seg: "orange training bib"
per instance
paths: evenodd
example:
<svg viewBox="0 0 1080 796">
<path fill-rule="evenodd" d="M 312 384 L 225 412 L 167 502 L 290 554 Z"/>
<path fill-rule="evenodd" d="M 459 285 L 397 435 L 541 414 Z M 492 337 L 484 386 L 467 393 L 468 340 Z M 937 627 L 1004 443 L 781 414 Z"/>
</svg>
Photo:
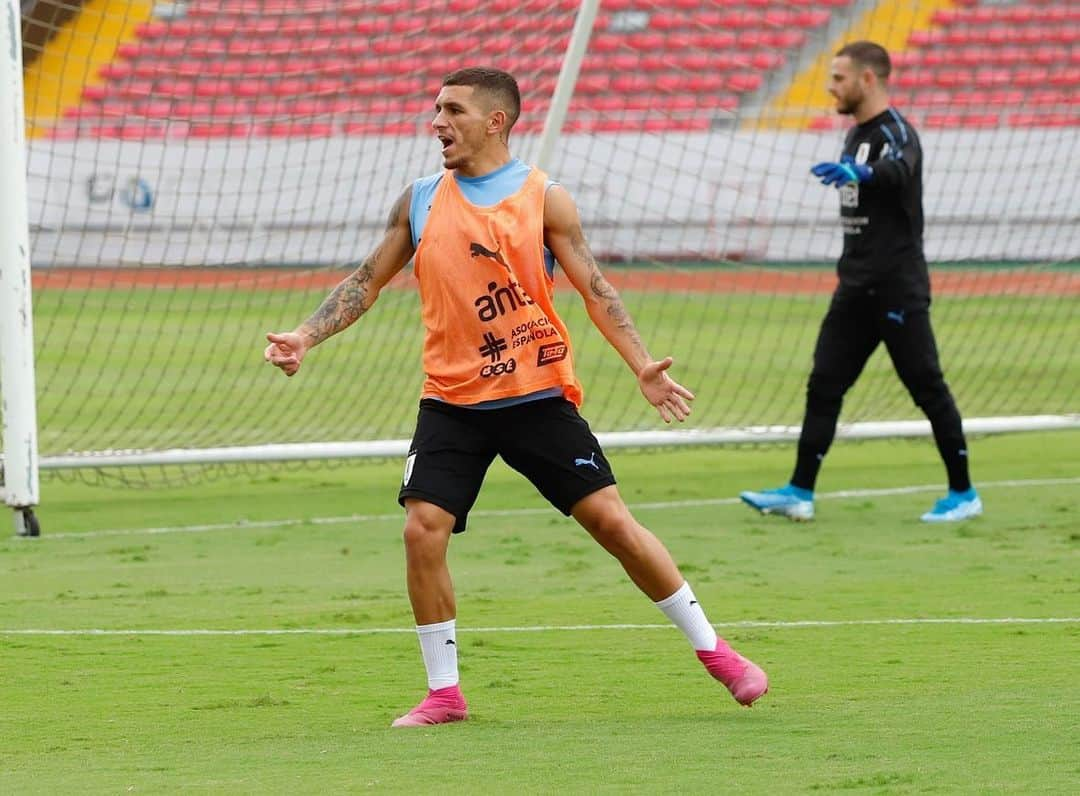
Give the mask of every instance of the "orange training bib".
<svg viewBox="0 0 1080 796">
<path fill-rule="evenodd" d="M 568 334 L 553 305 L 553 278 L 545 271 L 543 227 L 546 174 L 533 167 L 521 189 L 491 207 L 478 207 L 465 198 L 449 170 L 439 183 L 415 256 L 414 271 L 419 283 L 425 336 L 422 360 L 426 376 L 422 395 L 462 405 L 519 396 L 559 386 L 567 399 L 580 407 L 583 392 L 574 374 L 572 352 Z"/>
</svg>

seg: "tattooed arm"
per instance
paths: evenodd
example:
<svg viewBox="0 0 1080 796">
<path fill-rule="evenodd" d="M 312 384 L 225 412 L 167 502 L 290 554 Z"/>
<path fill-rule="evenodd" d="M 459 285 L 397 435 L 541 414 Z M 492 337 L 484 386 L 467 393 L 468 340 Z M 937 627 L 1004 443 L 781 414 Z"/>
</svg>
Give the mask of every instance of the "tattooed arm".
<svg viewBox="0 0 1080 796">
<path fill-rule="evenodd" d="M 373 305 L 382 287 L 407 264 L 414 253 L 409 218 L 411 185 L 399 197 L 391 209 L 382 241 L 357 269 L 340 282 L 312 315 L 292 332 L 267 334 L 268 343 L 263 357 L 290 376 L 295 374 L 308 350 L 351 325 Z"/>
<path fill-rule="evenodd" d="M 651 357 L 617 291 L 603 276 L 586 242 L 575 203 L 566 190 L 557 184 L 547 190 L 544 214 L 544 229 L 545 243 L 585 302 L 589 317 L 608 341 L 619 353 L 637 377 L 642 394 L 658 411 L 666 423 L 674 419 L 683 421 L 690 411 L 688 401 L 693 400 L 693 394 L 668 376 L 667 371 L 673 361 L 671 357 L 656 361 Z"/>
</svg>

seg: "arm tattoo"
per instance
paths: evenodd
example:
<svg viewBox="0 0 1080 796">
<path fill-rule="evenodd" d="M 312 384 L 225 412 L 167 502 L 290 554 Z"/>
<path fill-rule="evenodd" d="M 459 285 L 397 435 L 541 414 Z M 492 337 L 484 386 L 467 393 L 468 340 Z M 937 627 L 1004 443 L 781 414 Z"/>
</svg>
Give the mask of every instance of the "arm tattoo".
<svg viewBox="0 0 1080 796">
<path fill-rule="evenodd" d="M 377 252 L 355 271 L 340 282 L 308 320 L 304 324 L 309 343 L 315 345 L 346 328 L 357 320 L 368 308 L 367 299 L 369 286 L 374 276 L 373 259 L 377 256 Z"/>
<path fill-rule="evenodd" d="M 579 235 L 574 237 L 573 244 L 574 252 L 588 265 L 589 273 L 590 289 L 593 295 L 605 303 L 608 316 L 613 320 L 618 328 L 626 332 L 633 344 L 638 347 L 642 347 L 642 342 L 630 316 L 613 286 L 604 278 L 594 258 L 584 240 L 583 236 Z"/>
<path fill-rule="evenodd" d="M 381 243 L 354 272 L 341 281 L 322 303 L 312 316 L 303 325 L 310 345 L 315 345 L 348 327 L 370 308 L 373 298 L 369 301 L 371 287 L 382 252 Z M 398 225 L 401 213 L 405 211 L 412 191 L 406 191 L 398 197 L 390 211 L 385 228 L 387 236 L 392 234 Z"/>
</svg>

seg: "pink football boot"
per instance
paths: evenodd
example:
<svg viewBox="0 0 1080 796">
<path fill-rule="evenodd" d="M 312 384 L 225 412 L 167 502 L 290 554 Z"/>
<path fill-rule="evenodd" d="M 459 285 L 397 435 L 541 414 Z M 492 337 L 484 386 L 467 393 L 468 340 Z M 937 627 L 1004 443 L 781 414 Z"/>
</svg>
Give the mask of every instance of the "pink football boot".
<svg viewBox="0 0 1080 796">
<path fill-rule="evenodd" d="M 426 698 L 409 712 L 393 721 L 392 727 L 411 727 L 435 725 L 465 720 L 468 715 L 466 702 L 458 685 L 428 691 Z"/>
<path fill-rule="evenodd" d="M 768 680 L 764 671 L 754 663 L 736 653 L 722 638 L 718 640 L 714 651 L 697 651 L 697 656 L 711 675 L 726 686 L 733 696 L 740 704 L 749 707 L 768 690 Z"/>
</svg>

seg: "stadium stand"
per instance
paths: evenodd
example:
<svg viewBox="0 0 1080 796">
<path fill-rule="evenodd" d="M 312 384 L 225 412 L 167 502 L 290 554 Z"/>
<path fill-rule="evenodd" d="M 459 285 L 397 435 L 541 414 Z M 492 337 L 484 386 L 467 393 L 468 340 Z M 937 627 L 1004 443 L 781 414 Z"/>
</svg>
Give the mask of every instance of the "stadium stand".
<svg viewBox="0 0 1080 796">
<path fill-rule="evenodd" d="M 181 16 L 144 22 L 83 91 L 79 105 L 66 109 L 54 135 L 68 137 L 82 135 L 126 138 L 251 135 L 278 136 L 415 132 L 427 123 L 432 88 L 446 71 L 446 58 L 429 58 L 435 52 L 457 57 L 473 51 L 482 35 L 485 59 L 522 75 L 531 113 L 520 129 L 538 130 L 557 76 L 579 1 L 461 0 L 426 5 L 392 0 L 365 2 L 313 0 L 192 0 Z M 602 4 L 565 128 L 572 131 L 704 129 L 733 116 L 746 96 L 763 88 L 764 78 L 808 44 L 808 33 L 825 25 L 834 9 L 852 0 L 746 0 L 711 6 L 688 0 L 643 4 L 629 0 L 613 0 Z M 489 12 L 513 10 L 513 28 Z"/>
<path fill-rule="evenodd" d="M 894 54 L 893 102 L 926 128 L 994 128 L 1000 126 L 1080 126 L 1080 5 L 1074 2 L 1032 0 L 1011 5 L 966 3 L 961 7 L 935 11 L 930 29 L 912 32 L 906 50 Z M 843 123 L 834 117 L 822 117 L 811 122 L 814 129 L 826 129 Z"/>
<path fill-rule="evenodd" d="M 459 0 L 425 5 L 403 0 L 230 0 L 191 0 L 184 13 L 139 24 L 134 40 L 122 43 L 53 131 L 56 137 L 97 136 L 136 139 L 165 137 L 318 136 L 337 134 L 412 134 L 426 126 L 433 87 L 446 71 L 446 58 L 429 58 L 431 53 L 465 56 L 482 36 L 485 59 L 522 75 L 531 113 L 519 130 L 537 131 L 554 87 L 579 0 Z M 745 0 L 709 6 L 693 0 L 670 0 L 644 5 L 632 0 L 607 0 L 598 16 L 566 124 L 567 131 L 680 130 L 706 129 L 731 120 L 771 74 L 819 43 L 812 37 L 847 0 Z M 972 127 L 1080 124 L 1080 9 L 1075 3 L 1030 1 L 1007 6 L 968 3 L 935 13 L 932 29 L 913 32 L 906 50 L 895 54 L 894 102 L 927 127 Z M 810 128 L 827 129 L 843 122 L 832 116 L 811 119 Z M 506 29 L 506 19 L 483 11 L 513 10 L 513 28 Z"/>
</svg>

